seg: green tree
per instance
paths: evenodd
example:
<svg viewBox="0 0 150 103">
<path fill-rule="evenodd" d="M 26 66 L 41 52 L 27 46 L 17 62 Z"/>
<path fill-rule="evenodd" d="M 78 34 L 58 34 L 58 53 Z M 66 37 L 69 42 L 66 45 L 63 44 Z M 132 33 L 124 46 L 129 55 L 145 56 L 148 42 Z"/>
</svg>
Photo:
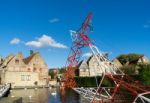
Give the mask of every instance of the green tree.
<svg viewBox="0 0 150 103">
<path fill-rule="evenodd" d="M 136 65 L 126 65 L 128 66 L 123 66 L 121 69 L 124 73 L 130 75 L 134 75 L 136 72 Z"/>
<path fill-rule="evenodd" d="M 150 85 L 150 78 L 149 80 L 150 76 L 150 64 L 145 65 L 147 64 L 142 64 L 138 66 L 140 67 L 139 74 L 139 79 L 146 85 Z"/>
<path fill-rule="evenodd" d="M 61 74 L 65 73 L 65 68 L 60 68 L 59 70 L 59 74 Z"/>
<path fill-rule="evenodd" d="M 49 69 L 49 76 L 51 76 L 51 79 L 54 79 L 55 75 L 56 74 L 52 71 L 54 70 Z"/>
<path fill-rule="evenodd" d="M 131 53 L 129 54 L 122 54 L 116 58 L 123 64 L 123 65 L 127 63 L 127 62 L 131 62 L 137 60 L 138 60 L 139 57 L 143 55 L 139 54 Z"/>
</svg>

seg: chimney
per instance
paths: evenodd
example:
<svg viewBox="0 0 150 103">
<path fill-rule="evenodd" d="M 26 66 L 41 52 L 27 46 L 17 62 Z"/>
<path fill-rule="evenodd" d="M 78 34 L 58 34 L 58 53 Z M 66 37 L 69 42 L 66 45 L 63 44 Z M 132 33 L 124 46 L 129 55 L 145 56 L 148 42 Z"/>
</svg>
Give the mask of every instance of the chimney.
<svg viewBox="0 0 150 103">
<path fill-rule="evenodd" d="M 30 55 L 34 54 L 34 51 L 32 50 L 30 50 Z"/>
<path fill-rule="evenodd" d="M 18 52 L 18 54 L 22 55 L 22 52 Z"/>
</svg>

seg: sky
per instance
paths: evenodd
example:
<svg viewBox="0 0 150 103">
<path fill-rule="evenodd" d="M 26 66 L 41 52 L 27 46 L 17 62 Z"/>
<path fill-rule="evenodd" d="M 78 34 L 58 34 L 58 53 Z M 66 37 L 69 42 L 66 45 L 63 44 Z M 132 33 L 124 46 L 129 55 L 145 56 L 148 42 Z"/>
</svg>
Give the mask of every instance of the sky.
<svg viewBox="0 0 150 103">
<path fill-rule="evenodd" d="M 15 54 L 19 52 L 23 53 L 25 57 L 29 56 L 29 50 L 39 51 L 46 62 L 50 68 L 64 67 L 72 43 L 70 35 L 69 30 L 77 30 L 81 25 L 83 21 L 90 11 L 93 13 L 92 21 L 93 31 L 89 35 L 91 39 L 100 50 L 104 52 L 108 52 L 110 59 L 112 59 L 121 54 L 132 53 L 136 53 L 143 54 L 150 58 L 150 10 L 150 0 L 0 0 L 0 56 L 5 57 L 12 53 Z M 86 51 L 88 52 L 82 56 L 88 56 L 90 51 Z"/>
</svg>

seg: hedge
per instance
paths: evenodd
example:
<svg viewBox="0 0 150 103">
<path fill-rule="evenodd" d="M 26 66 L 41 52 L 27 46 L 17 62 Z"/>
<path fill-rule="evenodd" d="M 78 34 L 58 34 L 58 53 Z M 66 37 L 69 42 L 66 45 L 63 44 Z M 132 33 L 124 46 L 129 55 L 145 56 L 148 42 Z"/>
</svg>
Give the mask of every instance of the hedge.
<svg viewBox="0 0 150 103">
<path fill-rule="evenodd" d="M 96 76 L 98 77 L 75 77 L 75 80 L 79 88 L 80 87 L 97 87 L 97 85 L 98 82 L 98 86 L 101 80 L 101 76 Z M 113 82 L 105 78 L 102 84 L 102 86 L 108 87 L 107 86 L 111 87 L 113 84 Z M 96 78 L 97 80 L 97 84 L 96 82 Z"/>
</svg>

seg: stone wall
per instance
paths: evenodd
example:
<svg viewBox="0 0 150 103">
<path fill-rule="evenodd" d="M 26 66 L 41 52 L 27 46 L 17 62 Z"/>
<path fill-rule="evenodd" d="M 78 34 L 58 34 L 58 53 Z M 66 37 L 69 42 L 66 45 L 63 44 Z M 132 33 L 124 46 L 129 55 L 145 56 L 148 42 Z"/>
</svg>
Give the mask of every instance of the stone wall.
<svg viewBox="0 0 150 103">
<path fill-rule="evenodd" d="M 89 62 L 89 63 L 90 76 L 96 76 L 94 75 L 98 76 L 99 74 L 99 76 L 102 74 L 102 70 L 101 70 L 99 65 L 94 55 Z"/>
<path fill-rule="evenodd" d="M 11 83 L 12 85 L 12 87 L 20 87 L 31 86 L 29 87 L 36 86 L 47 86 L 49 78 L 48 73 L 48 67 L 47 65 L 42 58 L 39 52 L 36 53 L 32 54 L 28 57 L 26 58 L 25 59 L 21 53 L 18 53 L 18 54 L 14 56 L 9 56 L 6 60 L 5 58 L 4 64 L 1 65 L 1 71 L 0 75 L 1 79 L 1 83 Z"/>
<path fill-rule="evenodd" d="M 4 79 L 5 83 L 11 83 L 13 88 L 18 87 L 25 86 L 23 87 L 28 86 L 36 86 L 36 82 L 37 82 L 37 86 L 41 86 L 46 85 L 46 80 L 39 80 L 39 74 L 35 72 L 6 72 L 5 75 L 5 81 Z"/>
<path fill-rule="evenodd" d="M 79 67 L 79 76 L 89 76 L 89 68 L 86 61 L 82 61 Z"/>
</svg>

